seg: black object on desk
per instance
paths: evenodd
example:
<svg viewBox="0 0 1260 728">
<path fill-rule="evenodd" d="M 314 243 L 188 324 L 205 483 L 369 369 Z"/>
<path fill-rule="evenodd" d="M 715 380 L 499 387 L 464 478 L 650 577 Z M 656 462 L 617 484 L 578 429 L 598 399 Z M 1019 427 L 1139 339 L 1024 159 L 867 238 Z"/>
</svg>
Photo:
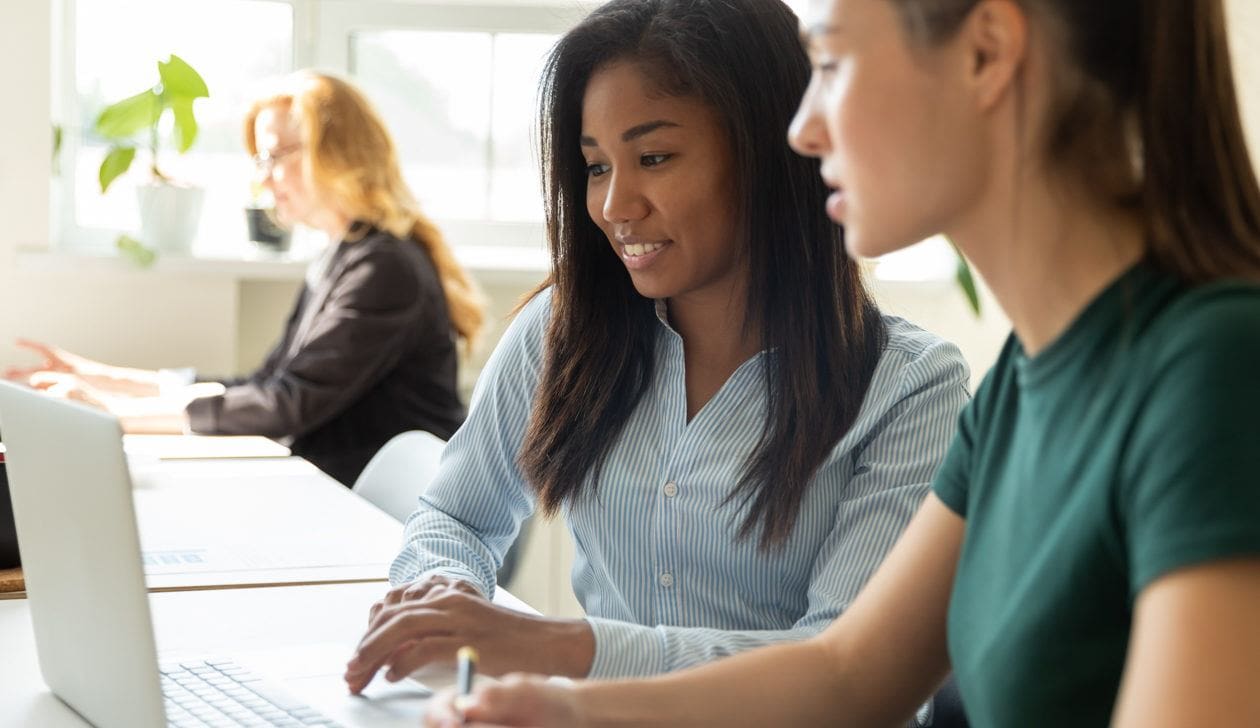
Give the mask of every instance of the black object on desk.
<svg viewBox="0 0 1260 728">
<path fill-rule="evenodd" d="M 4 454 L 0 453 L 0 569 L 14 568 L 20 566 L 20 560 L 6 469 L 3 459 Z"/>
</svg>

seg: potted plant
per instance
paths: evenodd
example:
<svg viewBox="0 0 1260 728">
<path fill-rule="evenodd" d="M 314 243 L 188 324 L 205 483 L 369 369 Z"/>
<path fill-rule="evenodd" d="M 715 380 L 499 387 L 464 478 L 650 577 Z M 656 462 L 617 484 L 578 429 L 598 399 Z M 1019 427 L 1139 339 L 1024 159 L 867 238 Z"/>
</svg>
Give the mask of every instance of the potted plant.
<svg viewBox="0 0 1260 728">
<path fill-rule="evenodd" d="M 204 194 L 202 188 L 175 182 L 161 170 L 158 163 L 159 125 L 168 111 L 173 117 L 173 134 L 176 147 L 181 154 L 189 149 L 197 138 L 198 126 L 194 112 L 194 100 L 210 96 L 201 74 L 173 53 L 168 60 L 158 62 L 159 83 L 146 90 L 106 107 L 95 120 L 95 131 L 113 143 L 100 166 L 99 178 L 102 194 L 121 175 L 129 170 L 141 144 L 147 147 L 151 181 L 137 187 L 141 224 L 141 239 L 147 245 L 173 251 L 187 251 L 197 231 Z M 142 134 L 145 140 L 137 143 L 136 138 Z"/>
</svg>

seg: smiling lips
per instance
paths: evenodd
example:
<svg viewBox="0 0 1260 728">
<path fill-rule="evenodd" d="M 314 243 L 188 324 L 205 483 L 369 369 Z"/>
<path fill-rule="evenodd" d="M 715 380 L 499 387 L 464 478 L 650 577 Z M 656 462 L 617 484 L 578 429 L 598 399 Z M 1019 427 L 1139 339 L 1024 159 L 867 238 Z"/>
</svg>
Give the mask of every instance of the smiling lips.
<svg viewBox="0 0 1260 728">
<path fill-rule="evenodd" d="M 621 256 L 627 267 L 633 270 L 641 269 L 647 266 L 670 241 L 666 240 L 649 240 L 634 236 L 617 236 L 616 240 L 620 247 Z"/>
<path fill-rule="evenodd" d="M 643 243 L 623 243 L 623 256 L 630 257 L 639 257 L 651 253 L 664 247 L 666 243 L 660 242 L 645 242 Z"/>
</svg>

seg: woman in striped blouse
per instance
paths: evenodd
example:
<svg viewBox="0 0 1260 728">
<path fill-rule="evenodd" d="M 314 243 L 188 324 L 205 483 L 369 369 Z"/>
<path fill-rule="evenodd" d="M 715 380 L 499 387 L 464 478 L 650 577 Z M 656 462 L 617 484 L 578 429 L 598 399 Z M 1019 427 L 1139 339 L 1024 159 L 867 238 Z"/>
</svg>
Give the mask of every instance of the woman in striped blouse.
<svg viewBox="0 0 1260 728">
<path fill-rule="evenodd" d="M 347 670 L 348 686 L 359 692 L 382 665 L 394 680 L 431 661 L 449 661 L 460 644 L 477 646 L 487 673 L 525 670 L 568 676 L 633 676 L 671 671 L 754 647 L 814 635 L 846 608 L 923 500 L 967 396 L 968 371 L 956 347 L 876 309 L 824 208 L 825 189 L 810 162 L 792 153 L 782 141 L 810 72 L 793 13 L 780 3 L 759 1 L 616 0 L 595 11 L 556 45 L 544 77 L 541 125 L 552 278 L 522 309 L 483 372 L 466 423 L 446 448 L 441 468 L 407 525 L 404 549 L 392 567 L 393 590 L 373 610 L 369 630 Z M 493 606 L 494 572 L 524 519 L 536 510 L 565 518 L 577 546 L 572 585 L 588 617 L 567 621 L 519 614 Z"/>
</svg>

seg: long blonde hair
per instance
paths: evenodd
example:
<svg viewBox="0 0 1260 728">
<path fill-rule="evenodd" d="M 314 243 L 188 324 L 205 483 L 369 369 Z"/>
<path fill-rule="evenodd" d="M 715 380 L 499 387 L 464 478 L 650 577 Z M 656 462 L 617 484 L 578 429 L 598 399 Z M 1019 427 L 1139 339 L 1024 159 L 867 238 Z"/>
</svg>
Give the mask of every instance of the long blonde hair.
<svg viewBox="0 0 1260 728">
<path fill-rule="evenodd" d="M 395 145 L 378 113 L 362 93 L 348 82 L 326 74 L 303 70 L 293 77 L 295 87 L 254 101 L 243 122 L 246 148 L 252 156 L 258 152 L 254 129 L 257 116 L 266 108 L 294 109 L 304 147 L 303 169 L 313 190 L 350 219 L 366 222 L 399 238 L 410 238 L 423 246 L 430 255 L 441 281 L 453 326 L 468 348 L 472 347 L 484 322 L 484 296 L 456 259 L 438 227 L 423 214 L 402 176 Z"/>
</svg>

